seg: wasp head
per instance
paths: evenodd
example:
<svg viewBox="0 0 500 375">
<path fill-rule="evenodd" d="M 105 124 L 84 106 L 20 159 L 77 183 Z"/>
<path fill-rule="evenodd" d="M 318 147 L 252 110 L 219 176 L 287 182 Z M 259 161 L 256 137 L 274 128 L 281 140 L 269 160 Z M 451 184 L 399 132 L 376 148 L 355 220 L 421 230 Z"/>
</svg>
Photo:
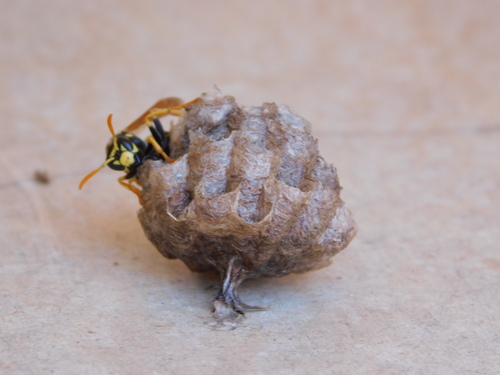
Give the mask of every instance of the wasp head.
<svg viewBox="0 0 500 375">
<path fill-rule="evenodd" d="M 88 180 L 107 165 L 114 170 L 123 171 L 128 174 L 133 173 L 142 163 L 147 145 L 143 140 L 131 133 L 127 132 L 122 132 L 115 134 L 112 124 L 112 115 L 110 114 L 107 120 L 108 127 L 112 135 L 112 138 L 106 148 L 106 161 L 99 167 L 83 178 L 79 186 L 80 190 Z"/>
<path fill-rule="evenodd" d="M 147 145 L 143 140 L 131 133 L 126 132 L 122 132 L 113 137 L 106 147 L 107 160 L 105 161 L 111 160 L 107 165 L 112 169 L 129 173 L 135 170 L 142 162 Z"/>
</svg>

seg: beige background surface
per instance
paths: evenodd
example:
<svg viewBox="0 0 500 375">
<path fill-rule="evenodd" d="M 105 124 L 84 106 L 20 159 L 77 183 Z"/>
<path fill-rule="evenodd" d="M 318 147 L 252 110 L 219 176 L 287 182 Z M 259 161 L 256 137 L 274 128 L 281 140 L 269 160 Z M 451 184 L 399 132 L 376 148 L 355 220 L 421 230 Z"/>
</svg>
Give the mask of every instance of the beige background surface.
<svg viewBox="0 0 500 375">
<path fill-rule="evenodd" d="M 0 239 L 0 372 L 4 374 L 467 374 L 496 374 L 500 372 L 499 342 L 500 316 L 500 30 L 498 1 L 56 1 L 1 1 L 0 19 L 1 82 Z M 336 165 L 344 188 L 343 198 L 354 211 L 360 232 L 349 248 L 337 256 L 332 267 L 309 274 L 249 282 L 240 289 L 246 303 L 270 306 L 265 312 L 247 314 L 243 325 L 232 332 L 211 326 L 210 304 L 218 279 L 190 273 L 182 263 L 162 258 L 144 237 L 135 214 L 139 206 L 134 196 L 116 184 L 117 173 L 107 170 L 92 179 L 82 192 L 76 189 L 81 178 L 104 160 L 103 149 L 108 139 L 105 117 L 114 112 L 115 127 L 123 127 L 160 97 L 176 95 L 189 100 L 215 85 L 247 106 L 273 101 L 286 103 L 312 123 L 323 157 Z M 48 186 L 33 181 L 34 170 L 45 170 L 52 180 Z"/>
</svg>

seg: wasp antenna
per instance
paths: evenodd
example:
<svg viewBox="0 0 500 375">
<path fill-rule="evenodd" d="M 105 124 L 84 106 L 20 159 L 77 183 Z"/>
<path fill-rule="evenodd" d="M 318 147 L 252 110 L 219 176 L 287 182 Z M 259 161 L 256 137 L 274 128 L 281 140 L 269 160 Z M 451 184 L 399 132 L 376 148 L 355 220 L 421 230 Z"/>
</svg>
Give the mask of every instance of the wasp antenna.
<svg viewBox="0 0 500 375">
<path fill-rule="evenodd" d="M 114 137 L 115 136 L 115 132 L 112 124 L 112 116 L 114 115 L 110 114 L 109 114 L 107 118 L 107 121 L 108 127 L 110 131 L 112 136 Z"/>
<path fill-rule="evenodd" d="M 114 160 L 113 158 L 109 158 L 99 167 L 93 171 L 91 172 L 82 179 L 79 185 L 79 189 L 81 190 L 87 181 L 102 169 Z"/>
</svg>

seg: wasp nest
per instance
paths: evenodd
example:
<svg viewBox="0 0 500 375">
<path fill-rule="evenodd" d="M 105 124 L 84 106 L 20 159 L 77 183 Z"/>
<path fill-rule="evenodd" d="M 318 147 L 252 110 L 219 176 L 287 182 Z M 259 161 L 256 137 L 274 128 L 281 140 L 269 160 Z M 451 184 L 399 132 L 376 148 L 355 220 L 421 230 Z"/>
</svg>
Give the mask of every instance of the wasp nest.
<svg viewBox="0 0 500 375">
<path fill-rule="evenodd" d="M 143 186 L 143 207 L 139 213 L 139 219 L 148 238 L 165 257 L 182 260 L 193 272 L 211 271 L 222 275 L 223 285 L 214 302 L 216 316 L 223 318 L 232 316 L 252 308 L 238 300 L 237 287 L 245 278 L 276 277 L 318 269 L 330 265 L 332 256 L 347 246 L 356 233 L 357 228 L 349 210 L 339 196 L 341 189 L 335 168 L 319 155 L 317 141 L 312 137 L 309 123 L 291 111 L 287 106 L 267 102 L 261 107 L 243 108 L 237 105 L 233 97 L 211 92 L 202 96 L 202 100 L 190 106 L 171 131 L 170 154 L 178 160 L 171 164 L 161 161 L 148 161 L 139 169 L 139 178 Z"/>
</svg>

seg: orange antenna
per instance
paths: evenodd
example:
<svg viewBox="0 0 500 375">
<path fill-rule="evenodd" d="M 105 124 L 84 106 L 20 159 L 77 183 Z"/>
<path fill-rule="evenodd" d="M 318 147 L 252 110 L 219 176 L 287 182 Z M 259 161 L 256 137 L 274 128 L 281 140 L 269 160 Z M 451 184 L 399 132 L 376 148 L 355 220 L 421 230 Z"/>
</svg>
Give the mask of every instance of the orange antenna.
<svg viewBox="0 0 500 375">
<path fill-rule="evenodd" d="M 114 160 L 114 158 L 109 158 L 99 167 L 87 175 L 83 178 L 79 185 L 79 189 L 81 190 L 87 181 L 102 169 Z M 116 137 L 114 129 L 112 123 L 112 114 L 109 114 L 107 118 L 107 122 L 108 128 L 115 142 L 116 142 Z"/>
<path fill-rule="evenodd" d="M 115 135 L 114 129 L 112 123 L 112 116 L 114 115 L 110 114 L 109 114 L 107 118 L 107 121 L 108 127 L 112 136 L 114 137 Z"/>
<path fill-rule="evenodd" d="M 113 161 L 115 159 L 113 158 L 109 158 L 99 167 L 90 173 L 82 179 L 79 185 L 79 189 L 81 190 L 86 182 L 103 168 Z"/>
</svg>

